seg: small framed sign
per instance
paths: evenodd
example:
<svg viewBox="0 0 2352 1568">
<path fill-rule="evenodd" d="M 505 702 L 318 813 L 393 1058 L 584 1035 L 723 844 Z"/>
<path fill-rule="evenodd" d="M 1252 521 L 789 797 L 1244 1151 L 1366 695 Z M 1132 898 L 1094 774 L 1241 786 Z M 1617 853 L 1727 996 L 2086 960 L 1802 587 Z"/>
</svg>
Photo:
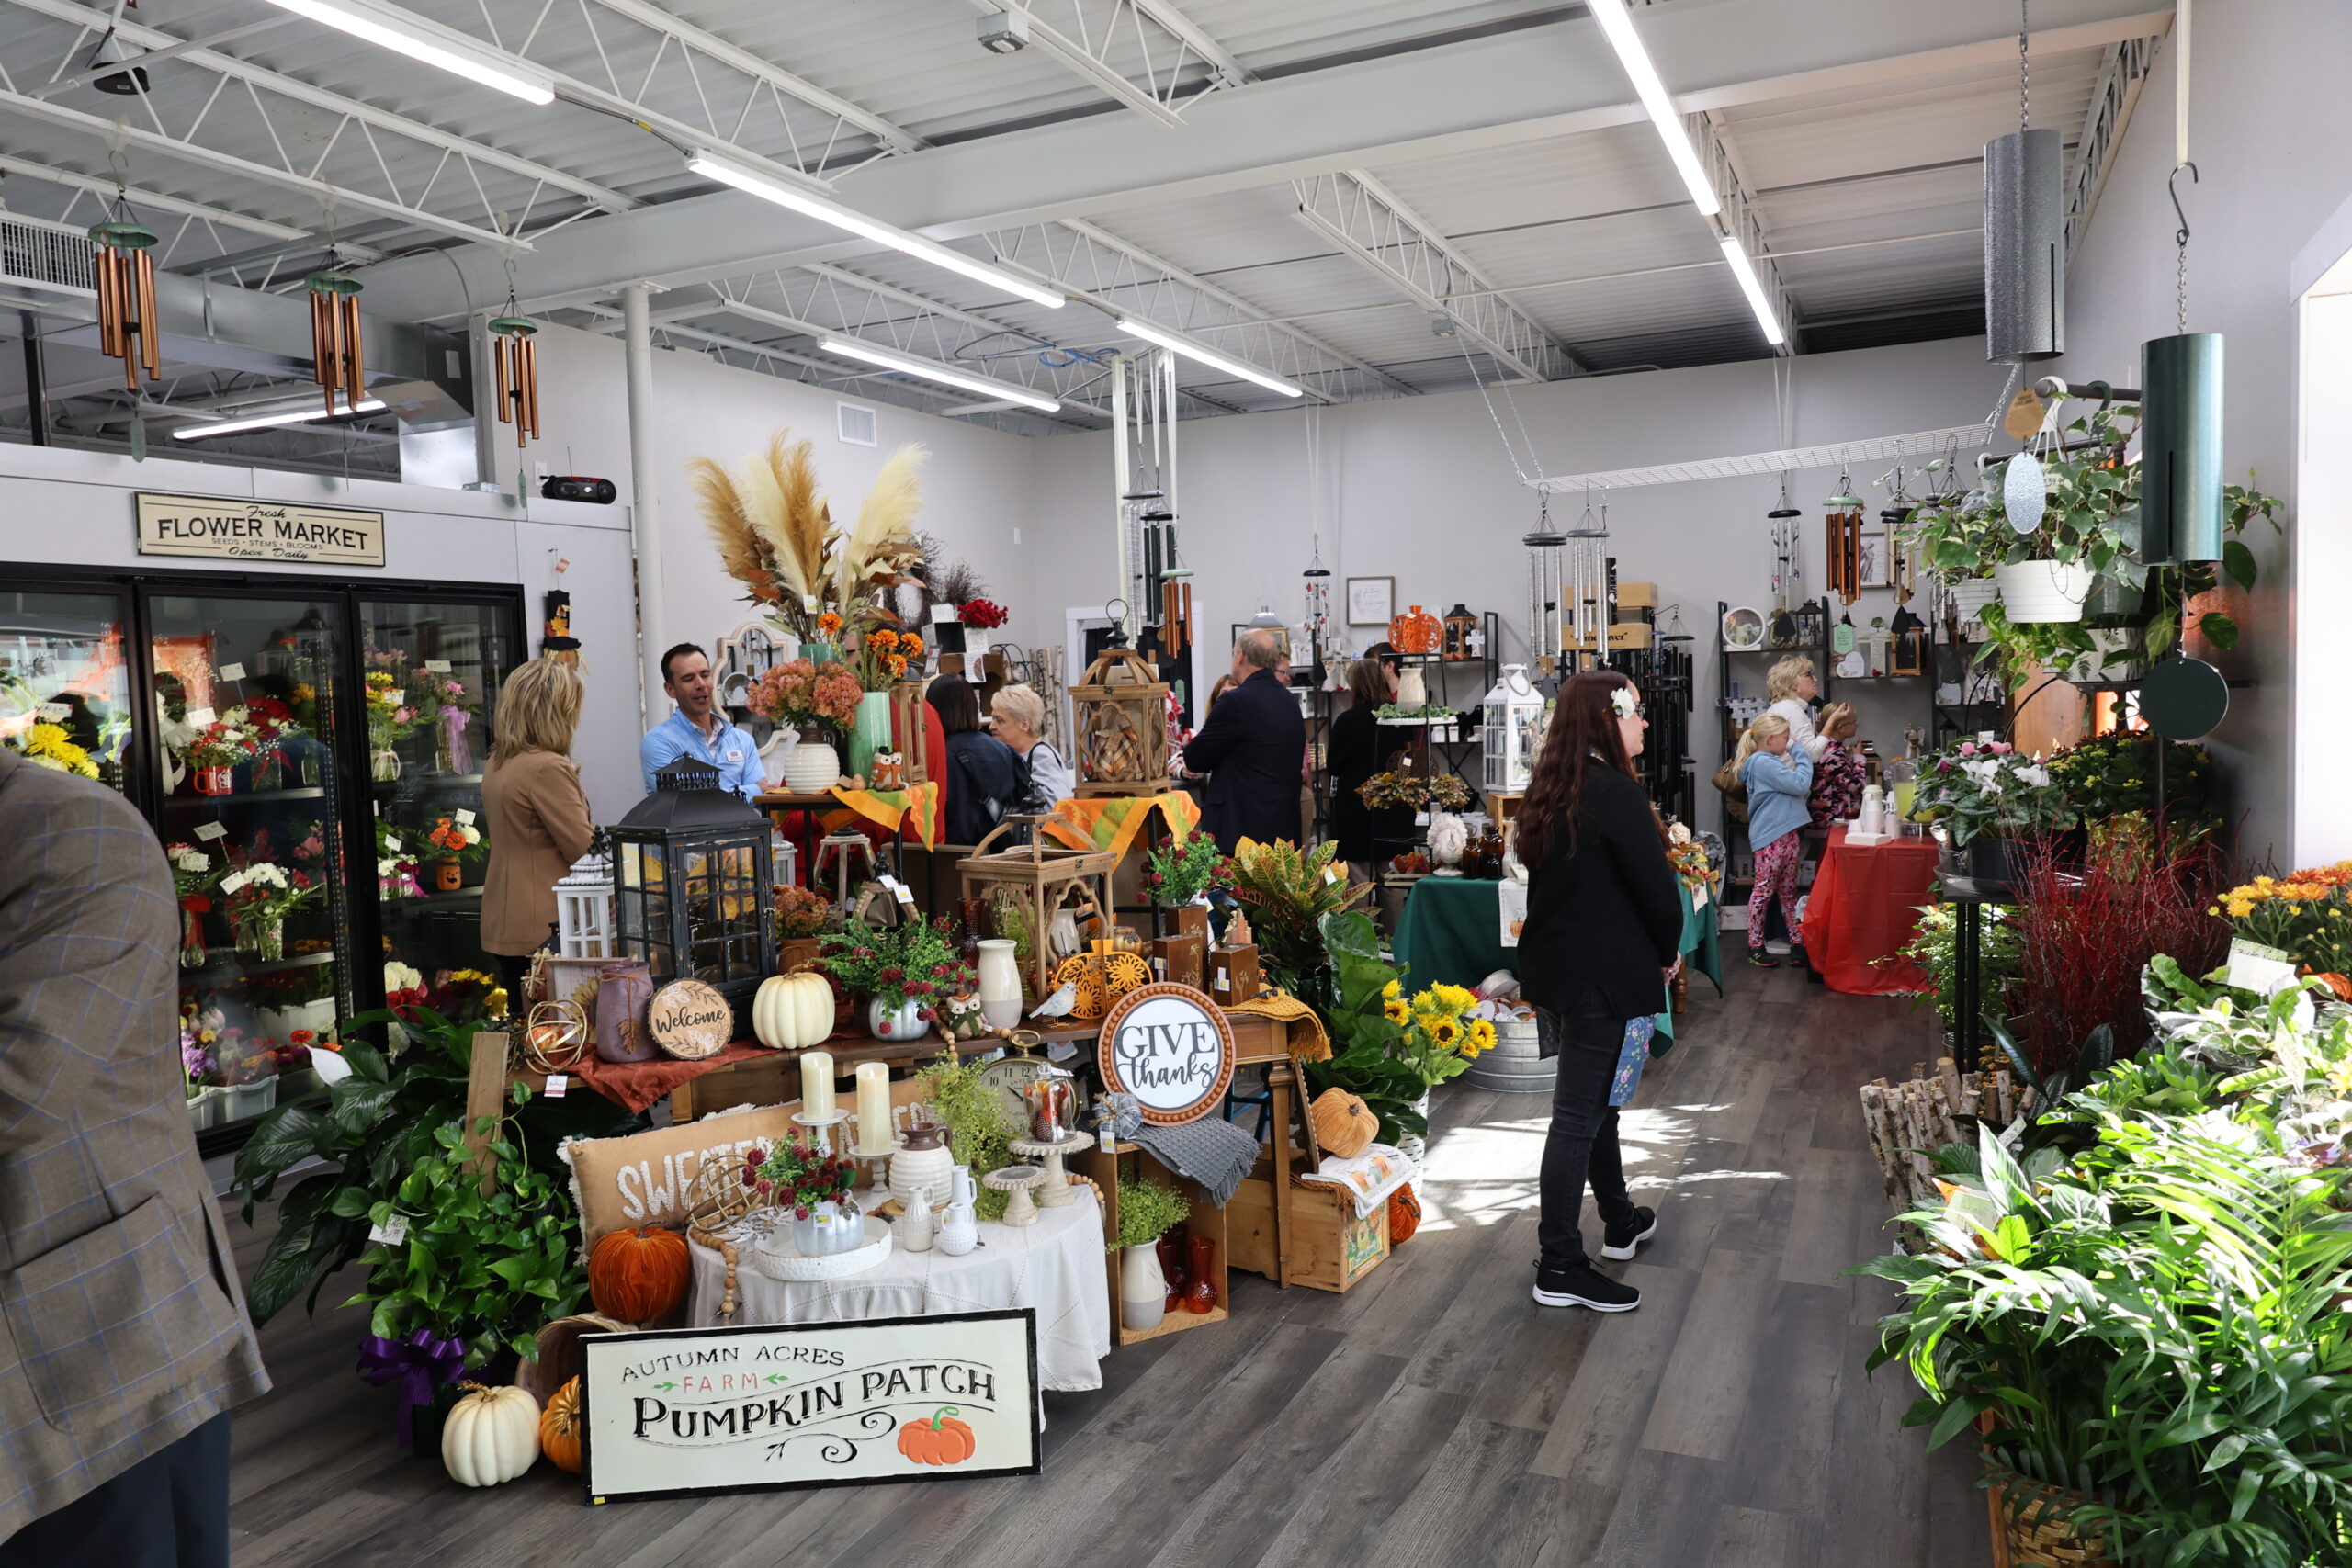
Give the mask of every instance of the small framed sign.
<svg viewBox="0 0 2352 1568">
<path fill-rule="evenodd" d="M 1035 1309 L 1023 1308 L 842 1323 L 615 1333 L 582 1337 L 582 1477 L 588 1504 L 732 1493 L 1039 1473 L 1041 1470 Z"/>
<path fill-rule="evenodd" d="M 1395 580 L 1393 576 L 1350 577 L 1345 580 L 1346 618 L 1350 626 L 1374 625 L 1385 627 L 1394 615 Z"/>
<path fill-rule="evenodd" d="M 1225 1013 L 1207 995 L 1188 986 L 1162 982 L 1140 987 L 1123 995 L 1103 1018 L 1098 1045 L 1098 1063 L 1107 1089 L 1134 1095 L 1147 1122 L 1164 1125 L 1192 1122 L 1216 1110 L 1235 1071 L 1236 1044 Z"/>
<path fill-rule="evenodd" d="M 684 1060 L 702 1060 L 726 1050 L 732 1035 L 733 1019 L 731 1005 L 715 987 L 698 979 L 680 979 L 664 986 L 650 998 L 647 1027 L 656 1044 L 672 1056 Z"/>
</svg>

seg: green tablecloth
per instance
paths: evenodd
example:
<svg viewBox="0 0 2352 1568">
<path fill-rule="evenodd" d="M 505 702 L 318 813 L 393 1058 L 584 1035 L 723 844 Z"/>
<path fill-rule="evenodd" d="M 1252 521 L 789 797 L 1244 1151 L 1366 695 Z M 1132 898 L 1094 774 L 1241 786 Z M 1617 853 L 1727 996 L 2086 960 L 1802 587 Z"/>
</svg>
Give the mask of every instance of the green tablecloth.
<svg viewBox="0 0 2352 1568">
<path fill-rule="evenodd" d="M 1474 987 L 1497 969 L 1517 971 L 1518 949 L 1502 945 L 1498 882 L 1431 875 L 1418 881 L 1410 891 L 1396 933 L 1394 949 L 1398 964 L 1408 971 L 1408 983 L 1416 987 L 1442 982 Z M 1683 889 L 1684 925 L 1679 946 L 1692 967 L 1721 988 L 1717 908 L 1713 899 L 1694 910 L 1688 887 Z M 1670 1011 L 1660 1018 L 1661 1032 L 1672 1035 Z"/>
</svg>

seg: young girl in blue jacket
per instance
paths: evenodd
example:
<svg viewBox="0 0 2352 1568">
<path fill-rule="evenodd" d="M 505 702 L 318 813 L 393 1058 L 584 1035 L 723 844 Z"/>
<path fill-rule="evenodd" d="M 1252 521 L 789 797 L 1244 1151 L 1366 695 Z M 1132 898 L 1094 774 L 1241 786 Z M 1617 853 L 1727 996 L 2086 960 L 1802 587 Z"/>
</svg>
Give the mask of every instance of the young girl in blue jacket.
<svg viewBox="0 0 2352 1568">
<path fill-rule="evenodd" d="M 1764 947 L 1767 910 L 1778 897 L 1793 951 L 1803 941 L 1796 910 L 1798 875 L 1803 857 L 1802 829 L 1809 823 L 1808 798 L 1815 764 L 1804 749 L 1792 747 L 1788 719 L 1769 712 L 1756 719 L 1743 734 L 1736 754 L 1736 772 L 1747 790 L 1749 809 L 1748 836 L 1754 862 L 1754 881 L 1747 908 L 1748 962 L 1762 969 L 1779 966 Z"/>
</svg>

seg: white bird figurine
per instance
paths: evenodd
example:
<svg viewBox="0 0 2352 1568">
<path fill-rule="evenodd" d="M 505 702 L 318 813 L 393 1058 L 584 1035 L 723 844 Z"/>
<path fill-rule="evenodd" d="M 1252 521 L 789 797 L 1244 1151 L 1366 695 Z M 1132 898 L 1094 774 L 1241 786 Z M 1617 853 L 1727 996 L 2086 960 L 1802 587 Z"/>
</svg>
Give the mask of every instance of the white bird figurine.
<svg viewBox="0 0 2352 1568">
<path fill-rule="evenodd" d="M 1063 983 L 1055 992 L 1032 1011 L 1032 1018 L 1063 1018 L 1069 1015 L 1076 1003 L 1076 983 L 1072 981 Z"/>
</svg>

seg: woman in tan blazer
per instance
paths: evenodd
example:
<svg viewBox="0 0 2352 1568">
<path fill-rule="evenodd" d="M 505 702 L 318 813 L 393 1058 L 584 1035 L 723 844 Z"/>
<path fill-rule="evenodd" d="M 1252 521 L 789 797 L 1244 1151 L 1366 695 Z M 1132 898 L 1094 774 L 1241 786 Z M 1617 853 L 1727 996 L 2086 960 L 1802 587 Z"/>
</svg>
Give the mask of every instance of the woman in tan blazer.
<svg viewBox="0 0 2352 1568">
<path fill-rule="evenodd" d="M 574 666 L 540 659 L 512 672 L 500 694 L 495 717 L 495 739 L 481 792 L 490 850 L 482 903 L 480 938 L 484 951 L 497 958 L 510 998 L 519 998 L 529 955 L 546 944 L 558 916 L 554 886 L 590 848 L 594 829 L 575 764 L 569 756 L 583 699 L 582 679 Z"/>
</svg>

